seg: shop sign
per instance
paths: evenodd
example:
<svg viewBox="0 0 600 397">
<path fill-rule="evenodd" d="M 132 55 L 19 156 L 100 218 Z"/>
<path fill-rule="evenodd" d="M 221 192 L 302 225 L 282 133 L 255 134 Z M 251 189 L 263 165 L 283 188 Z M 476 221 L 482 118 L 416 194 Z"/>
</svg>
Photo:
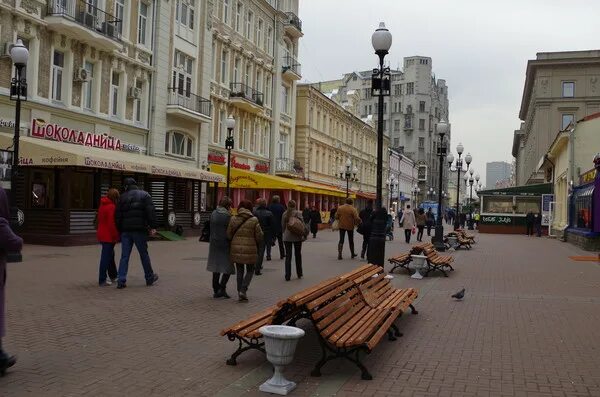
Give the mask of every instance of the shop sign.
<svg viewBox="0 0 600 397">
<path fill-rule="evenodd" d="M 208 153 L 208 162 L 219 164 L 225 164 L 226 161 L 225 158 L 226 157 L 221 154 Z"/>
<path fill-rule="evenodd" d="M 269 171 L 269 164 L 264 163 L 260 163 L 255 165 L 255 171 L 259 172 L 268 173 Z"/>
<path fill-rule="evenodd" d="M 258 186 L 258 181 L 254 178 L 252 176 L 246 175 L 242 175 L 240 176 L 231 177 L 230 179 L 231 185 L 235 184 L 237 188 L 238 187 L 254 187 Z"/>
<path fill-rule="evenodd" d="M 594 181 L 596 176 L 596 171 L 597 170 L 594 169 L 590 170 L 581 175 L 580 176 L 580 185 L 586 184 Z"/>
<path fill-rule="evenodd" d="M 235 157 L 232 157 L 231 160 L 231 166 L 234 168 L 246 170 L 250 170 L 251 168 L 249 164 L 239 163 L 237 161 Z"/>
<path fill-rule="evenodd" d="M 505 224 L 507 225 L 512 223 L 512 217 L 506 216 L 482 216 L 481 219 L 482 223 L 489 224 L 498 224 L 500 225 Z"/>
<path fill-rule="evenodd" d="M 2 119 L 0 117 L 0 129 L 7 129 L 14 130 L 15 124 L 16 123 L 12 120 L 10 120 Z"/>
<path fill-rule="evenodd" d="M 134 152 L 141 152 L 141 148 L 137 145 L 126 143 L 122 143 L 120 139 L 108 135 L 107 133 L 99 134 L 73 129 L 56 124 L 48 123 L 39 119 L 32 119 L 31 136 L 37 138 L 51 140 L 59 142 L 65 142 L 73 144 L 110 150 Z"/>
</svg>

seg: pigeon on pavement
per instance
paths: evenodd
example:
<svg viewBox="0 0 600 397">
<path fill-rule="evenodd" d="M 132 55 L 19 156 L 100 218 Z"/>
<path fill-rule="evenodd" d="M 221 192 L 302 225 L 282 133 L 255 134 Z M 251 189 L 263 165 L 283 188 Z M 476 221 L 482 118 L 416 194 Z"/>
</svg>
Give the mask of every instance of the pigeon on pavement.
<svg viewBox="0 0 600 397">
<path fill-rule="evenodd" d="M 465 293 L 465 288 L 464 288 L 459 291 L 451 296 L 453 298 L 460 300 L 464 297 Z"/>
</svg>

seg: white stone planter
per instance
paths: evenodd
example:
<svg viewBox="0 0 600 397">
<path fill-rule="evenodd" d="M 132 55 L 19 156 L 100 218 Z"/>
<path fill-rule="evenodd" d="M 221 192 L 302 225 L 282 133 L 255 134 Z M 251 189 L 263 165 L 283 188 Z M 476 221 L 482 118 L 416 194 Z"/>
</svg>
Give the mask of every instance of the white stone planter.
<svg viewBox="0 0 600 397">
<path fill-rule="evenodd" d="M 425 270 L 425 262 L 427 257 L 422 255 L 411 255 L 412 259 L 412 266 L 415 270 L 415 272 L 411 277 L 411 278 L 416 279 L 421 279 L 424 277 L 423 276 L 420 272 L 421 270 Z"/>
<path fill-rule="evenodd" d="M 296 383 L 285 379 L 282 373 L 284 367 L 292 362 L 298 340 L 304 336 L 305 332 L 300 328 L 282 325 L 268 325 L 260 328 L 259 331 L 264 337 L 266 355 L 268 360 L 274 367 L 274 373 L 272 378 L 268 380 L 259 387 L 260 391 L 282 395 L 286 395 L 291 391 L 296 388 Z"/>
</svg>

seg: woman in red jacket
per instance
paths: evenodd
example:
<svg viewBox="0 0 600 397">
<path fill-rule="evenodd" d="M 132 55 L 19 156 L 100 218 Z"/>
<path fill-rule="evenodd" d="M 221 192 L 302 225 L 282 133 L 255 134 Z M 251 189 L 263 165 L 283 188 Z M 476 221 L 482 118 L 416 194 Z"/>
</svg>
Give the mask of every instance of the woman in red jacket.
<svg viewBox="0 0 600 397">
<path fill-rule="evenodd" d="M 102 198 L 98 212 L 97 219 L 97 237 L 102 246 L 99 268 L 99 286 L 106 286 L 110 285 L 116 280 L 118 275 L 114 257 L 114 249 L 115 245 L 120 239 L 115 220 L 115 208 L 119 198 L 119 193 L 117 189 L 111 188 L 107 193 L 106 197 Z M 109 277 L 111 281 L 107 281 L 107 272 Z"/>
</svg>

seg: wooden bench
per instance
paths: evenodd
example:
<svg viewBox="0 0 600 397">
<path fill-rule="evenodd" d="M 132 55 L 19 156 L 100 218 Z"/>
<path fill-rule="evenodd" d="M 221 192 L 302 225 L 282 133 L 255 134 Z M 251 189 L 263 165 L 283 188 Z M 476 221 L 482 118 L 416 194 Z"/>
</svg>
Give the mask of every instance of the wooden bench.
<svg viewBox="0 0 600 397">
<path fill-rule="evenodd" d="M 427 276 L 430 272 L 435 271 L 441 271 L 445 277 L 449 277 L 445 270 L 455 271 L 451 264 L 454 260 L 451 256 L 444 256 L 440 255 L 435 249 L 431 248 L 427 248 L 422 252 L 426 256 L 427 270 L 424 276 Z"/>
<path fill-rule="evenodd" d="M 364 265 L 352 271 L 324 281 L 317 285 L 304 290 L 222 331 L 221 336 L 225 335 L 232 341 L 238 340 L 239 347 L 227 361 L 227 365 L 236 365 L 236 359 L 243 352 L 252 349 L 264 352 L 264 343 L 258 329 L 265 325 L 286 323 L 293 326 L 299 320 L 305 318 L 311 320 L 317 329 L 323 352 L 323 356 L 312 372 L 312 376 L 319 376 L 321 367 L 327 362 L 335 358 L 345 358 L 358 365 L 362 372 L 363 379 L 373 379 L 360 360 L 359 353 L 363 351 L 370 352 L 386 334 L 391 341 L 402 335 L 393 321 L 409 308 L 414 315 L 418 313 L 412 304 L 418 295 L 415 289 L 395 289 L 385 276 L 383 268 L 375 265 Z M 338 321 L 343 318 L 349 321 Z"/>
<path fill-rule="evenodd" d="M 328 279 L 312 287 L 306 289 L 293 295 L 286 299 L 281 301 L 274 305 L 253 315 L 247 319 L 239 322 L 221 331 L 220 336 L 227 336 L 230 341 L 238 341 L 238 348 L 227 361 L 227 365 L 236 365 L 238 356 L 246 351 L 254 349 L 264 353 L 264 343 L 262 340 L 262 335 L 258 332 L 259 328 L 265 325 L 275 325 L 287 323 L 294 325 L 301 313 L 304 304 L 309 301 L 317 298 L 342 284 L 347 280 L 351 280 L 377 268 L 375 265 L 364 265 L 356 269 L 340 276 Z"/>
<path fill-rule="evenodd" d="M 396 269 L 401 268 L 405 268 L 403 269 L 409 270 L 409 264 L 411 263 L 412 259 L 411 252 L 401 254 L 394 257 L 388 259 L 388 261 L 392 266 L 390 273 L 393 273 Z"/>
<path fill-rule="evenodd" d="M 369 380 L 373 377 L 361 361 L 360 352 L 370 353 L 387 333 L 389 340 L 396 340 L 396 336 L 402 336 L 394 322 L 399 317 L 410 307 L 413 314 L 418 313 L 412 304 L 417 296 L 417 291 L 413 289 L 394 289 L 383 273 L 383 268 L 378 268 L 379 273 L 364 276 L 340 286 L 339 291 L 334 291 L 328 296 L 324 296 L 307 303 L 306 307 L 310 315 L 311 320 L 317 329 L 322 350 L 322 356 L 311 373 L 312 376 L 320 376 L 322 367 L 328 362 L 337 358 L 344 358 L 357 365 L 361 372 L 362 379 Z"/>
</svg>

